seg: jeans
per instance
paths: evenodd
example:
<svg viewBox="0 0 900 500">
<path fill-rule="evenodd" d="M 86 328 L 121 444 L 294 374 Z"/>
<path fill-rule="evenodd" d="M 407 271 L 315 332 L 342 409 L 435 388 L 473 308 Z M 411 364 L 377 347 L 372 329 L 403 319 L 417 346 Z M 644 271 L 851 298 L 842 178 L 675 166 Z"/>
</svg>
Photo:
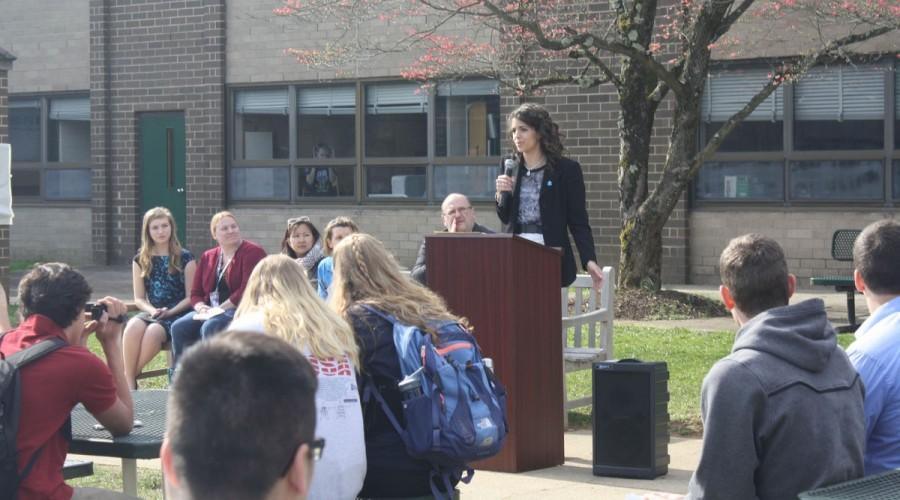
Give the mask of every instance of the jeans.
<svg viewBox="0 0 900 500">
<path fill-rule="evenodd" d="M 231 308 L 223 313 L 203 321 L 194 319 L 195 312 L 191 312 L 177 319 L 171 326 L 173 365 L 177 365 L 179 359 L 190 346 L 199 341 L 209 339 L 229 326 L 235 314 L 235 309 Z"/>
</svg>

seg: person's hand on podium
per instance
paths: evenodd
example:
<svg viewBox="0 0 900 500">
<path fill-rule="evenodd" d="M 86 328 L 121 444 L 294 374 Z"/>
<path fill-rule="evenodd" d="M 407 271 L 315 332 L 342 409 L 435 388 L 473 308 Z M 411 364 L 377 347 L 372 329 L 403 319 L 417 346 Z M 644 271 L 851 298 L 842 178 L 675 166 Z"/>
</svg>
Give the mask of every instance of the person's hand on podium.
<svg viewBox="0 0 900 500">
<path fill-rule="evenodd" d="M 589 261 L 586 266 L 587 270 L 591 277 L 593 282 L 593 286 L 596 291 L 600 292 L 603 282 L 603 275 L 602 268 L 594 261 Z"/>
</svg>

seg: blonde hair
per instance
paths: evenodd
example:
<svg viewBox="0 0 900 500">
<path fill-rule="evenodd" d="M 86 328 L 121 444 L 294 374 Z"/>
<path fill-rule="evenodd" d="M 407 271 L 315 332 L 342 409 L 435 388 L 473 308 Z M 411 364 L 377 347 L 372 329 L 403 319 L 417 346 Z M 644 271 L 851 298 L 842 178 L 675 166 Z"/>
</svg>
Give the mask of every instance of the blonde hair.
<svg viewBox="0 0 900 500">
<path fill-rule="evenodd" d="M 400 267 L 394 257 L 387 251 L 382 242 L 370 235 L 356 232 L 344 238 L 334 250 L 334 278 L 329 300 L 337 312 L 349 320 L 348 309 L 355 304 L 366 304 L 393 315 L 403 323 L 416 326 L 425 331 L 435 334 L 427 322 L 438 320 L 459 321 L 468 327 L 467 319 L 457 317 L 449 312 L 443 299 L 433 292 L 400 272 Z"/>
<path fill-rule="evenodd" d="M 149 232 L 151 222 L 157 219 L 166 218 L 170 225 L 171 230 L 168 245 L 168 251 L 169 259 L 168 272 L 173 275 L 182 271 L 182 265 L 181 258 L 182 246 L 177 236 L 177 228 L 176 223 L 170 211 L 164 207 L 153 207 L 144 214 L 143 218 L 141 234 L 141 246 L 138 255 L 138 264 L 141 270 L 141 277 L 145 278 L 149 276 L 152 269 L 152 251 L 154 243 Z"/>
<path fill-rule="evenodd" d="M 306 270 L 298 263 L 286 255 L 269 255 L 260 261 L 250 275 L 243 297 L 235 315 L 236 319 L 250 313 L 257 312 L 263 314 L 263 323 L 266 333 L 282 338 L 298 348 L 307 349 L 312 355 L 322 358 L 341 358 L 346 355 L 353 362 L 354 366 L 359 367 L 359 351 L 352 328 L 337 314 L 328 308 L 317 295 L 308 280 Z"/>
<path fill-rule="evenodd" d="M 220 221 L 226 217 L 230 217 L 237 223 L 236 217 L 229 211 L 221 211 L 214 214 L 211 219 L 210 224 L 210 228 L 211 236 L 215 239 L 215 230 L 216 226 Z"/>
<path fill-rule="evenodd" d="M 334 248 L 331 245 L 331 241 L 333 230 L 338 227 L 345 227 L 350 229 L 354 233 L 358 233 L 359 231 L 358 227 L 352 219 L 343 216 L 339 216 L 329 221 L 325 228 L 325 232 L 323 250 L 326 255 L 333 255 Z"/>
</svg>

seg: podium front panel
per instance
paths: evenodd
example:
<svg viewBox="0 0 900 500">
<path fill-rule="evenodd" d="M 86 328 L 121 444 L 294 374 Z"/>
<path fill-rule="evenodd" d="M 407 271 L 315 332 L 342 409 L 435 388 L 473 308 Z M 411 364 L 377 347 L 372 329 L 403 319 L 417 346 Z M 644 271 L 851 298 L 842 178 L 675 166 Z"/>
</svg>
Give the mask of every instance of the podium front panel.
<svg viewBox="0 0 900 500">
<path fill-rule="evenodd" d="M 474 464 L 476 468 L 509 472 L 515 472 L 555 466 L 563 462 L 563 420 L 561 314 L 559 281 L 561 262 L 559 251 L 508 234 L 482 235 L 471 233 L 457 235 L 445 234 L 426 237 L 427 285 L 444 298 L 452 312 L 469 320 L 484 356 L 493 358 L 495 371 L 508 393 L 508 422 L 511 430 L 503 449 L 497 456 Z"/>
</svg>

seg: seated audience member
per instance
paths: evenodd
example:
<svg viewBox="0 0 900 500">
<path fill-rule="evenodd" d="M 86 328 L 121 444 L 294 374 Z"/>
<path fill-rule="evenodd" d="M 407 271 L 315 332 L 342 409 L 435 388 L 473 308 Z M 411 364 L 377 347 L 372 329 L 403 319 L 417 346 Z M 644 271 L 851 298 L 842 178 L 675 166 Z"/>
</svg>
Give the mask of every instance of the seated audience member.
<svg viewBox="0 0 900 500">
<path fill-rule="evenodd" d="M 862 477 L 865 430 L 863 408 L 863 385 L 844 352 L 837 344 L 835 331 L 827 319 L 822 299 L 812 299 L 788 306 L 797 279 L 788 272 L 785 256 L 777 242 L 761 235 L 749 234 L 732 239 L 720 256 L 721 298 L 739 326 L 731 353 L 712 367 L 702 384 L 701 405 L 704 433 L 700 462 L 690 482 L 688 497 L 694 499 L 796 499 L 799 492 Z"/>
<path fill-rule="evenodd" d="M 171 327 L 173 356 L 176 364 L 185 350 L 200 339 L 208 339 L 228 327 L 240 302 L 249 276 L 256 265 L 267 254 L 260 246 L 250 241 L 242 239 L 240 229 L 234 215 L 226 210 L 215 214 L 211 219 L 210 228 L 213 239 L 217 241 L 217 246 L 203 253 L 199 260 L 191 288 L 190 301 L 193 311 L 176 320 Z"/>
<path fill-rule="evenodd" d="M 16 445 L 19 476 L 24 476 L 18 490 L 18 500 L 32 500 L 83 498 L 133 498 L 119 493 L 88 488 L 73 488 L 63 483 L 62 468 L 68 451 L 69 417 L 74 406 L 80 403 L 114 435 L 125 435 L 131 431 L 133 423 L 133 401 L 125 375 L 122 353 L 122 334 L 127 306 L 117 299 L 108 296 L 99 301 L 106 309 L 99 320 L 85 321 L 84 309 L 92 290 L 81 274 L 62 263 L 37 264 L 19 283 L 19 304 L 23 322 L 0 339 L 0 355 L 7 357 L 36 343 L 54 338 L 62 339 L 68 344 L 20 369 L 21 385 L 19 424 Z M 87 338 L 95 333 L 106 358 L 106 364 L 86 348 Z"/>
<path fill-rule="evenodd" d="M 316 287 L 318 268 L 319 264 L 325 257 L 321 247 L 320 234 L 318 230 L 308 217 L 303 216 L 289 219 L 281 244 L 281 253 L 295 260 L 303 266 L 311 283 Z"/>
<path fill-rule="evenodd" d="M 147 364 L 159 353 L 165 343 L 171 339 L 171 326 L 174 321 L 190 310 L 190 287 L 196 267 L 193 255 L 181 246 L 177 236 L 177 227 L 170 211 L 162 207 L 156 207 L 147 211 L 143 218 L 140 249 L 132 261 L 132 279 L 135 305 L 142 311 L 127 323 L 123 338 L 123 346 L 126 378 L 130 387 L 137 389 L 136 378 Z"/>
<path fill-rule="evenodd" d="M 450 193 L 444 200 L 441 207 L 442 222 L 446 232 L 470 232 L 493 233 L 494 231 L 475 222 L 476 218 L 474 209 L 466 196 L 458 193 Z M 416 261 L 411 271 L 411 276 L 421 284 L 425 284 L 426 278 L 426 243 L 424 238 L 419 249 Z"/>
<path fill-rule="evenodd" d="M 169 397 L 166 434 L 161 451 L 161 460 L 166 479 L 165 490 L 168 498 L 177 500 L 200 499 L 234 500 L 277 499 L 304 499 L 309 491 L 314 463 L 323 452 L 324 441 L 314 439 L 316 379 L 311 366 L 299 351 L 274 336 L 232 331 L 192 348 L 183 358 Z"/>
<path fill-rule="evenodd" d="M 401 273 L 397 262 L 380 241 L 368 234 L 353 234 L 344 239 L 334 250 L 335 267 L 334 296 L 330 305 L 352 325 L 360 350 L 360 393 L 364 395 L 367 384 L 374 384 L 394 415 L 402 415 L 402 396 L 397 384 L 402 380 L 400 363 L 393 336 L 393 324 L 364 306 L 368 306 L 393 316 L 403 323 L 416 326 L 427 332 L 431 321 L 462 321 L 448 310 L 442 298 Z M 432 469 L 429 463 L 412 457 L 385 412 L 374 397 L 363 406 L 367 463 L 367 472 L 360 498 L 371 499 L 421 497 L 430 499 Z M 439 476 L 435 480 L 439 489 L 444 489 Z"/>
<path fill-rule="evenodd" d="M 231 327 L 236 330 L 255 331 L 281 337 L 306 355 L 316 373 L 318 384 L 316 395 L 317 420 L 316 435 L 325 439 L 329 446 L 329 453 L 317 464 L 309 498 L 325 500 L 354 500 L 360 491 L 366 472 L 366 459 L 360 398 L 356 380 L 356 368 L 359 364 L 358 348 L 353 331 L 344 320 L 319 299 L 305 276 L 305 271 L 301 265 L 284 255 L 270 255 L 261 261 L 250 276 L 246 290 Z"/>
<path fill-rule="evenodd" d="M 307 167 L 304 171 L 304 182 L 302 194 L 306 196 L 336 196 L 340 195 L 339 182 L 337 174 L 333 168 L 327 167 Z M 318 143 L 314 149 L 314 158 L 319 159 L 327 159 L 333 157 L 333 152 L 331 147 L 324 143 Z"/>
<path fill-rule="evenodd" d="M 323 300 L 328 298 L 329 290 L 332 281 L 333 271 L 333 260 L 331 256 L 336 245 L 344 238 L 349 235 L 359 231 L 358 227 L 350 218 L 344 217 L 337 217 L 329 222 L 326 226 L 325 231 L 325 251 L 326 257 L 320 263 L 318 269 L 318 277 L 317 290 L 318 294 Z"/>
<path fill-rule="evenodd" d="M 856 289 L 863 293 L 870 315 L 855 333 L 856 339 L 848 348 L 848 356 L 863 380 L 866 394 L 865 403 L 866 432 L 865 473 L 869 475 L 900 468 L 900 377 L 900 223 L 893 220 L 883 220 L 867 226 L 856 240 L 854 247 L 854 278 Z"/>
</svg>

